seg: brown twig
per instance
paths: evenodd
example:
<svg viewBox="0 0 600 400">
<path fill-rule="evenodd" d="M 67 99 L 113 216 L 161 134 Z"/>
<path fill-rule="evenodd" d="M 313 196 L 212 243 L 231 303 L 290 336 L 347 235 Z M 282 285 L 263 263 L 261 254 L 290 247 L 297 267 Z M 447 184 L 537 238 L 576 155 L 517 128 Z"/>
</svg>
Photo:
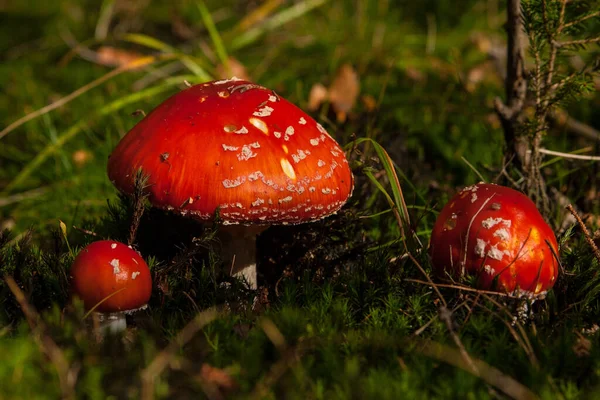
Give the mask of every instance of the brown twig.
<svg viewBox="0 0 600 400">
<path fill-rule="evenodd" d="M 462 369 L 478 377 L 490 385 L 506 394 L 512 398 L 522 400 L 530 400 L 540 398 L 528 388 L 513 378 L 505 374 L 481 360 L 477 359 L 472 359 L 470 364 L 465 362 L 459 351 L 443 344 L 428 340 L 421 340 L 417 348 L 419 352 L 426 356 L 446 363 Z"/>
<path fill-rule="evenodd" d="M 148 176 L 143 173 L 142 169 L 139 169 L 136 173 L 134 180 L 133 205 L 133 212 L 127 244 L 131 246 L 134 242 L 136 237 L 138 228 L 145 209 L 145 201 L 148 196 L 146 189 L 148 181 Z"/>
<path fill-rule="evenodd" d="M 587 242 L 591 248 L 598 262 L 600 263 L 600 249 L 596 245 L 592 237 L 580 216 L 570 203 L 566 208 L 574 217 L 577 221 L 582 231 Z"/>
<path fill-rule="evenodd" d="M 96 233 L 90 230 L 78 227 L 74 225 L 72 225 L 73 229 L 74 229 L 88 235 L 95 237 L 99 237 L 100 236 Z"/>
<path fill-rule="evenodd" d="M 572 133 L 589 139 L 595 141 L 600 141 L 600 132 L 592 127 L 569 116 L 564 110 L 557 109 L 550 112 L 550 119 L 556 123 L 564 127 L 568 131 Z"/>
<path fill-rule="evenodd" d="M 75 383 L 77 379 L 78 368 L 70 365 L 63 351 L 48 334 L 46 326 L 35 309 L 28 301 L 24 293 L 15 281 L 13 277 L 5 275 L 4 280 L 19 304 L 29 324 L 33 337 L 41 352 L 45 354 L 50 360 L 56 369 L 60 384 L 61 391 L 63 399 L 75 399 Z"/>
<path fill-rule="evenodd" d="M 562 42 L 555 41 L 554 44 L 557 48 L 568 46 L 579 45 L 585 45 L 595 43 L 600 43 L 600 37 L 592 37 L 594 38 L 589 38 L 577 40 L 562 41 Z"/>
</svg>

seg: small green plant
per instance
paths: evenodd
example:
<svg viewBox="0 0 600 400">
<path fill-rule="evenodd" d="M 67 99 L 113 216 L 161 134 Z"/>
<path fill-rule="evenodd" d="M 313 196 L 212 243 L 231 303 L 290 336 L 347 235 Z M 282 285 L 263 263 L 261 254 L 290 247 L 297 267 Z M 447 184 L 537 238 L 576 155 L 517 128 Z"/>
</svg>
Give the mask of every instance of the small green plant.
<svg viewBox="0 0 600 400">
<path fill-rule="evenodd" d="M 594 91 L 594 76 L 598 76 L 600 64 L 592 59 L 585 59 L 587 54 L 580 52 L 589 46 L 600 42 L 600 14 L 598 1 L 573 2 L 566 0 L 510 0 L 507 5 L 508 15 L 508 48 L 506 94 L 506 103 L 496 100 L 496 109 L 502 120 L 507 147 L 507 164 L 513 162 L 521 176 L 516 184 L 526 192 L 546 214 L 551 210 L 545 179 L 542 173 L 542 154 L 557 154 L 542 147 L 543 139 L 547 135 L 552 119 L 556 117 L 559 108 Z M 526 47 L 531 63 L 525 56 Z M 526 112 L 530 106 L 532 113 Z"/>
</svg>

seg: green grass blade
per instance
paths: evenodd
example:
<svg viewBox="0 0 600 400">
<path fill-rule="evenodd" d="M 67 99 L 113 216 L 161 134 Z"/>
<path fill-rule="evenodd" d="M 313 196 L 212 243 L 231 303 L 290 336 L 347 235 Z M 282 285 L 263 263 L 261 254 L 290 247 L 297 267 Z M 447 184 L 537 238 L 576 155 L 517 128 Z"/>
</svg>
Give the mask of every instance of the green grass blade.
<svg viewBox="0 0 600 400">
<path fill-rule="evenodd" d="M 274 30 L 289 22 L 299 18 L 316 8 L 317 8 L 325 4 L 328 0 L 306 0 L 281 11 L 265 21 L 264 23 L 241 34 L 235 36 L 231 43 L 230 49 L 237 50 L 249 45 L 256 41 L 259 37 L 266 33 Z"/>
<path fill-rule="evenodd" d="M 154 96 L 178 84 L 189 77 L 183 77 L 179 76 L 167 79 L 163 84 L 140 91 L 121 98 L 103 107 L 90 118 L 82 120 L 74 125 L 57 138 L 56 141 L 48 145 L 31 160 L 14 178 L 4 189 L 2 194 L 7 194 L 20 185 L 53 154 L 83 130 L 88 124 L 138 101 Z"/>
<path fill-rule="evenodd" d="M 202 20 L 211 38 L 214 47 L 221 64 L 225 67 L 226 71 L 230 71 L 229 64 L 229 58 L 221 37 L 215 25 L 212 17 L 204 2 L 205 1 L 200 1 L 196 4 L 201 15 Z"/>
<path fill-rule="evenodd" d="M 146 47 L 152 49 L 167 53 L 175 53 L 178 51 L 168 44 L 164 42 L 154 38 L 147 35 L 135 33 L 131 33 L 123 36 L 123 40 Z"/>
<path fill-rule="evenodd" d="M 377 142 L 370 138 L 361 138 L 356 140 L 356 144 L 360 144 L 364 142 L 368 142 L 372 144 L 390 181 L 393 198 L 393 201 L 387 191 L 383 190 L 381 184 L 376 185 L 386 196 L 390 205 L 400 212 L 400 223 L 402 224 L 401 228 L 403 231 L 403 226 L 408 226 L 410 223 L 408 209 L 406 205 L 402 190 L 393 162 L 384 148 Z M 374 176 L 371 180 L 375 179 Z"/>
</svg>

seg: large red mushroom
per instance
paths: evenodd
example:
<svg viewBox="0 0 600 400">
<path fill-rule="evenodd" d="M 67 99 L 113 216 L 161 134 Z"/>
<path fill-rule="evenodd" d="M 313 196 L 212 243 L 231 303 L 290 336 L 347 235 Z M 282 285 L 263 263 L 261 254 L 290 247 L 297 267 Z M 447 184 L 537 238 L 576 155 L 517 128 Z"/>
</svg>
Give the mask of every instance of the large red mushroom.
<svg viewBox="0 0 600 400">
<path fill-rule="evenodd" d="M 149 178 L 149 199 L 153 206 L 204 221 L 214 219 L 217 210 L 223 226 L 219 233 L 223 244 L 222 257 L 226 265 L 232 265 L 230 273 L 243 277 L 251 288 L 256 288 L 256 234 L 271 224 L 298 224 L 319 220 L 339 210 L 349 197 L 353 187 L 353 177 L 343 150 L 321 125 L 300 109 L 271 90 L 250 82 L 233 78 L 200 84 L 179 92 L 162 103 L 128 132 L 111 154 L 108 164 L 108 177 L 121 192 L 132 194 L 134 186 L 134 177 L 140 168 Z"/>
<path fill-rule="evenodd" d="M 79 252 L 70 269 L 72 291 L 83 301 L 86 309 L 95 311 L 99 317 L 102 330 L 106 330 L 114 332 L 124 330 L 126 326 L 125 313 L 132 312 L 144 308 L 151 296 L 152 284 L 151 275 L 147 264 L 137 252 L 125 244 L 110 240 L 104 240 L 91 243 Z"/>
<path fill-rule="evenodd" d="M 491 289 L 521 297 L 537 298 L 544 295 L 554 284 L 557 278 L 559 267 L 557 258 L 558 250 L 557 240 L 550 226 L 546 223 L 533 202 L 525 195 L 511 188 L 492 184 L 480 183 L 463 189 L 447 203 L 438 216 L 431 235 L 430 250 L 433 266 L 437 273 L 453 279 L 461 279 L 468 275 L 475 276 L 478 288 Z"/>
</svg>

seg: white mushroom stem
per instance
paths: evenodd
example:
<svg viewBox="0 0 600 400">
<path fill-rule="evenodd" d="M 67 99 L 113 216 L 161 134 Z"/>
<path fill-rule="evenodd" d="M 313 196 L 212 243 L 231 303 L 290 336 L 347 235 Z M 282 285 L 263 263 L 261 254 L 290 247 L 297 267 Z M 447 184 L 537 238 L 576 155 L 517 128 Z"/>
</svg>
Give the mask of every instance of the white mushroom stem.
<svg viewBox="0 0 600 400">
<path fill-rule="evenodd" d="M 99 312 L 95 312 L 94 314 L 98 321 L 99 325 L 99 333 L 101 337 L 105 336 L 107 334 L 115 334 L 124 331 L 126 328 L 126 321 L 125 312 L 103 313 Z"/>
<path fill-rule="evenodd" d="M 250 289 L 257 290 L 256 249 L 256 240 L 257 236 L 268 227 L 261 226 L 227 225 L 219 228 L 218 237 L 221 242 L 221 257 L 229 274 L 243 280 Z"/>
</svg>

